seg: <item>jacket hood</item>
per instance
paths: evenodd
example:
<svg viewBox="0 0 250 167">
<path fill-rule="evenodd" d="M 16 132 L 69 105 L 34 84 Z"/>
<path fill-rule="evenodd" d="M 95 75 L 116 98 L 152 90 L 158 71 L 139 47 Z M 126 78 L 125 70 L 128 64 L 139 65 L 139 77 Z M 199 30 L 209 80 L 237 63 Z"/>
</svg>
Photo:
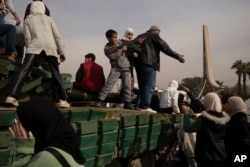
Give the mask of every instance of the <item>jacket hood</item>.
<svg viewBox="0 0 250 167">
<path fill-rule="evenodd" d="M 216 123 L 216 124 L 220 124 L 223 125 L 227 123 L 228 121 L 229 123 L 230 117 L 227 113 L 223 112 L 220 113 L 222 113 L 222 117 L 218 117 L 209 113 L 210 112 L 204 111 L 202 113 L 201 111 L 201 116 L 205 117 L 206 118 L 209 120 L 210 120 Z"/>
<path fill-rule="evenodd" d="M 39 1 L 35 1 L 31 3 L 31 7 L 30 12 L 32 14 L 45 14 L 45 6 L 43 2 Z"/>
<path fill-rule="evenodd" d="M 171 80 L 168 86 L 169 87 L 171 87 L 177 89 L 179 86 L 178 82 L 175 80 Z"/>
</svg>

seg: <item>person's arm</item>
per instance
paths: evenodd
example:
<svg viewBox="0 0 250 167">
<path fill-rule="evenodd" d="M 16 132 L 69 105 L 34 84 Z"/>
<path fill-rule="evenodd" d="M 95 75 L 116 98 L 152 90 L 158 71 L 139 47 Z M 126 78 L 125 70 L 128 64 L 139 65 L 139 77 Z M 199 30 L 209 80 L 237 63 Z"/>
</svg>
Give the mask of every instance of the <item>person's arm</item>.
<svg viewBox="0 0 250 167">
<path fill-rule="evenodd" d="M 20 24 L 20 20 L 18 14 L 17 14 L 13 4 L 12 1 L 13 0 L 5 0 L 5 4 L 6 6 L 10 11 L 14 17 L 16 21 L 16 25 L 19 25 Z"/>
<path fill-rule="evenodd" d="M 189 132 L 187 133 L 198 132 L 196 131 L 200 130 L 202 124 L 201 117 L 198 117 L 195 121 L 191 123 L 190 118 L 191 117 L 187 114 L 184 115 L 183 123 L 184 121 L 183 126 L 184 131 Z"/>
<path fill-rule="evenodd" d="M 178 53 L 171 49 L 167 43 L 168 42 L 166 42 L 162 39 L 161 38 L 158 34 L 154 34 L 154 39 L 161 51 L 167 55 L 178 60 L 182 63 L 184 63 L 185 62 L 184 55 L 182 55 Z"/>
<path fill-rule="evenodd" d="M 46 5 L 45 6 L 45 14 L 48 16 L 50 16 L 50 11 Z"/>
<path fill-rule="evenodd" d="M 63 43 L 60 35 L 56 25 L 53 19 L 51 17 L 51 25 L 54 38 L 57 48 L 58 55 L 60 55 L 60 62 L 62 62 L 66 61 L 66 58 L 63 47 Z"/>
<path fill-rule="evenodd" d="M 178 95 L 179 95 L 177 90 L 173 92 L 173 98 L 172 96 L 173 102 L 172 100 L 173 105 L 172 103 L 173 111 L 176 113 L 180 113 L 180 110 L 178 104 Z"/>
<path fill-rule="evenodd" d="M 75 80 L 77 82 L 81 82 L 83 75 L 84 71 L 83 70 L 82 64 L 80 64 L 80 66 L 77 71 L 76 73 Z"/>
<path fill-rule="evenodd" d="M 34 154 L 34 150 L 35 140 L 33 139 L 15 138 L 14 137 L 15 149 L 15 157 L 14 157 L 12 162 L 11 163 L 11 167 L 18 167 L 25 166 L 29 163 L 32 158 Z"/>
<path fill-rule="evenodd" d="M 183 122 L 183 127 L 184 131 L 189 132 L 187 133 L 198 132 L 196 131 L 200 130 L 201 126 L 202 126 L 202 122 L 201 117 L 199 117 L 196 119 L 195 120 L 195 121 L 191 123 L 189 113 L 190 109 L 189 106 L 184 105 L 180 106 L 182 107 L 182 111 L 184 115 Z"/>
<path fill-rule="evenodd" d="M 30 13 L 31 3 L 27 5 L 24 16 L 24 21 L 29 14 L 30 16 Z"/>
<path fill-rule="evenodd" d="M 25 39 L 24 37 L 25 46 L 27 49 L 31 40 L 31 35 L 29 27 L 27 20 L 25 20 L 23 25 L 24 35 Z"/>
<path fill-rule="evenodd" d="M 15 118 L 12 125 L 9 129 L 14 140 L 15 148 L 15 157 L 13 157 L 13 159 L 11 163 L 11 167 L 17 167 L 26 166 L 29 162 L 32 157 L 33 157 L 34 153 L 34 149 L 35 141 L 32 133 L 23 128 L 22 124 L 16 119 Z"/>
<path fill-rule="evenodd" d="M 117 58 L 121 56 L 123 52 L 127 50 L 127 46 L 126 45 L 121 48 L 118 46 L 110 46 L 112 47 L 107 46 L 104 48 L 104 52 L 107 57 L 111 60 L 117 60 Z"/>
</svg>

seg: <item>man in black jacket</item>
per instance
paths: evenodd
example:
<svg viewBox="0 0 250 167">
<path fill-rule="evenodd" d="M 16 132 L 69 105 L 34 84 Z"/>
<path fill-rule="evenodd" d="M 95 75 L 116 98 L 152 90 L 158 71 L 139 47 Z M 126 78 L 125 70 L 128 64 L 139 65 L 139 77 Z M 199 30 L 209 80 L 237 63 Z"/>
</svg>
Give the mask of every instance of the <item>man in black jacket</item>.
<svg viewBox="0 0 250 167">
<path fill-rule="evenodd" d="M 176 59 L 183 63 L 185 62 L 184 56 L 173 51 L 165 41 L 159 36 L 160 33 L 160 29 L 156 26 L 151 26 L 151 28 L 145 33 L 138 36 L 137 38 L 140 38 L 144 40 L 142 43 L 141 48 L 142 50 L 138 57 L 138 63 L 135 68 L 136 68 L 137 75 L 140 93 L 141 101 L 140 107 L 142 111 L 146 111 L 155 113 L 155 111 L 150 108 L 150 104 L 152 95 L 153 88 L 156 84 L 156 71 L 160 71 L 160 51 L 171 57 Z"/>
</svg>

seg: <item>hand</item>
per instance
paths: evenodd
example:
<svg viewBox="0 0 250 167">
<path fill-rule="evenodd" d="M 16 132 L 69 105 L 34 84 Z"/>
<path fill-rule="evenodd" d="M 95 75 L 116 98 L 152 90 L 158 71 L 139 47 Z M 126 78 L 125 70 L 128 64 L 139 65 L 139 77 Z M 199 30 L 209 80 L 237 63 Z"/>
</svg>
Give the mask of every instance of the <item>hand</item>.
<svg viewBox="0 0 250 167">
<path fill-rule="evenodd" d="M 184 55 L 180 55 L 178 58 L 178 60 L 182 63 L 184 63 L 185 62 Z"/>
<path fill-rule="evenodd" d="M 133 55 L 134 58 L 136 58 L 140 55 L 138 53 L 134 52 Z"/>
<path fill-rule="evenodd" d="M 16 25 L 19 25 L 21 23 L 19 17 L 18 17 L 14 19 L 16 20 Z"/>
<path fill-rule="evenodd" d="M 18 14 L 15 12 L 13 12 L 12 15 L 13 15 L 15 20 L 16 20 L 16 25 L 19 25 L 20 24 L 20 20 Z"/>
<path fill-rule="evenodd" d="M 128 49 L 127 45 L 125 45 L 120 49 L 123 51 L 127 51 L 127 47 Z"/>
<path fill-rule="evenodd" d="M 65 55 L 60 55 L 60 62 L 62 62 L 66 61 L 66 59 Z"/>
<path fill-rule="evenodd" d="M 185 87 L 183 87 L 183 89 L 185 92 L 189 92 L 190 91 L 189 88 Z"/>
<path fill-rule="evenodd" d="M 32 139 L 34 138 L 32 133 L 30 132 L 28 133 L 26 129 L 24 129 L 21 123 L 16 119 L 13 121 L 13 125 L 10 127 L 9 128 L 10 131 L 13 137 L 16 138 Z"/>
</svg>

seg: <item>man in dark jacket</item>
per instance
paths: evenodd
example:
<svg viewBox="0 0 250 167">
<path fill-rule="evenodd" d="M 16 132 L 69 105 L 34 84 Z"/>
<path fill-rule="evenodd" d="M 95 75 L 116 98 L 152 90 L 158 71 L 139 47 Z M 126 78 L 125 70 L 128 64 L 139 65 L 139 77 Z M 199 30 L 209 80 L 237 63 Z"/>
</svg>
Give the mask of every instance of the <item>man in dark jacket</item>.
<svg viewBox="0 0 250 167">
<path fill-rule="evenodd" d="M 156 71 L 160 71 L 160 51 L 171 57 L 176 59 L 183 63 L 185 62 L 184 56 L 173 51 L 165 41 L 159 36 L 160 30 L 157 26 L 151 26 L 151 28 L 146 33 L 142 34 L 137 37 L 138 38 L 144 39 L 141 46 L 142 51 L 139 55 L 138 59 L 138 63 L 135 68 L 136 68 L 137 75 L 140 93 L 141 101 L 140 108 L 142 108 L 142 111 L 155 112 L 150 108 L 150 104 L 151 100 L 153 87 L 155 86 L 156 82 Z"/>
</svg>

